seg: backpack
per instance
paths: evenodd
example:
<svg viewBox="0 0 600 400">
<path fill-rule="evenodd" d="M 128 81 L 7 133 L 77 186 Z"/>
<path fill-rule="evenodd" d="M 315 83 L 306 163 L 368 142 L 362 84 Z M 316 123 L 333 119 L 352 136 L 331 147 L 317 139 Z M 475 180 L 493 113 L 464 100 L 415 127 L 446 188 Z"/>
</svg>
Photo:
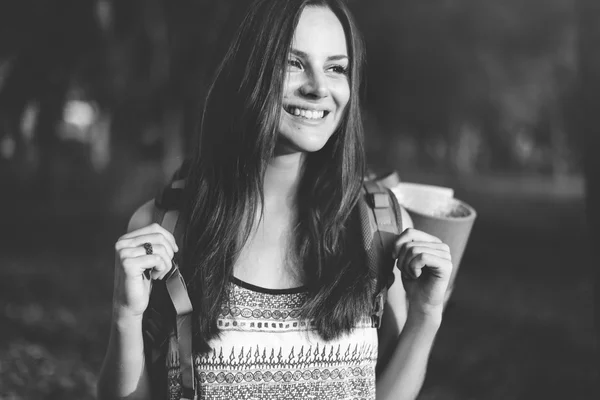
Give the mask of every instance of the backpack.
<svg viewBox="0 0 600 400">
<path fill-rule="evenodd" d="M 143 317 L 143 326 L 144 348 L 150 378 L 152 399 L 165 399 L 168 385 L 168 374 L 165 370 L 168 342 L 172 336 L 176 338 L 182 382 L 181 400 L 197 400 L 193 368 L 192 349 L 192 305 L 188 295 L 185 281 L 174 259 L 172 268 L 162 280 L 152 282 L 150 301 Z M 389 188 L 399 182 L 397 173 L 393 172 L 383 178 L 371 177 L 365 178 L 357 207 L 360 219 L 362 243 L 365 250 L 368 267 L 376 272 L 378 277 L 373 304 L 372 321 L 373 327 L 380 328 L 388 288 L 394 281 L 393 269 L 394 261 L 391 255 L 394 241 L 402 229 L 402 219 L 401 208 L 396 198 Z M 178 218 L 185 180 L 176 178 L 155 199 L 154 221 L 160 224 L 177 238 L 182 237 L 184 225 Z"/>
</svg>

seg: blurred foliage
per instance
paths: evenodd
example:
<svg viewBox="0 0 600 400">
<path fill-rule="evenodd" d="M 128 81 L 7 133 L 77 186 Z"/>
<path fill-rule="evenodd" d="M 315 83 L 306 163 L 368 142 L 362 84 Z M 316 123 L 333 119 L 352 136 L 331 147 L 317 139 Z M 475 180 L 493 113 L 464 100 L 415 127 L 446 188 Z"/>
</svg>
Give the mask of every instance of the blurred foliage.
<svg viewBox="0 0 600 400">
<path fill-rule="evenodd" d="M 462 172 L 511 170 L 563 174 L 579 168 L 578 139 L 570 125 L 577 68 L 575 2 L 568 0 L 502 0 L 408 1 L 377 0 L 355 3 L 368 46 L 368 62 L 369 66 L 367 107 L 373 117 L 375 130 L 383 133 L 382 146 L 387 147 L 394 136 L 406 136 L 418 151 L 417 160 L 439 161 Z M 403 154 L 404 139 L 391 153 Z"/>
<path fill-rule="evenodd" d="M 574 14 L 574 0 L 354 0 L 350 2 L 368 45 L 368 85 L 366 104 L 369 154 L 397 168 L 450 168 L 461 173 L 514 171 L 566 175 L 580 170 L 579 140 L 572 125 L 577 61 L 577 24 Z M 112 135 L 111 148 L 133 143 L 132 149 L 143 147 L 161 157 L 179 159 L 194 132 L 207 83 L 248 0 L 185 0 L 174 2 L 163 0 L 28 0 L 1 3 L 0 19 L 0 138 L 12 138 L 4 153 L 12 155 L 27 146 L 19 133 L 28 104 L 38 104 L 33 138 L 43 149 L 41 158 L 51 145 L 66 100 L 75 98 L 93 101 L 101 114 L 109 116 L 105 135 Z"/>
<path fill-rule="evenodd" d="M 1 352 L 0 374 L 2 375 L 2 399 L 7 400 L 42 398 L 74 398 L 82 399 L 95 397 L 95 385 L 97 373 L 71 355 L 68 359 L 52 354 L 45 346 L 24 341 L 11 342 L 11 347 Z M 73 365 L 76 359 L 78 365 Z"/>
</svg>

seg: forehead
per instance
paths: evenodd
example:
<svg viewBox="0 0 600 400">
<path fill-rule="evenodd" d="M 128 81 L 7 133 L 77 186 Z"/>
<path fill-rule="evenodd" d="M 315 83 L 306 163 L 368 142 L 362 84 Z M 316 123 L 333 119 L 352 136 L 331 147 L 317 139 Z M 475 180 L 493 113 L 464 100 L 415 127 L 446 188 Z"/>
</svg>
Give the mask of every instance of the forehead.
<svg viewBox="0 0 600 400">
<path fill-rule="evenodd" d="M 309 6 L 303 10 L 296 28 L 292 44 L 292 48 L 306 53 L 313 56 L 347 55 L 347 43 L 345 33 L 342 24 L 334 13 L 328 7 L 319 7 Z"/>
</svg>

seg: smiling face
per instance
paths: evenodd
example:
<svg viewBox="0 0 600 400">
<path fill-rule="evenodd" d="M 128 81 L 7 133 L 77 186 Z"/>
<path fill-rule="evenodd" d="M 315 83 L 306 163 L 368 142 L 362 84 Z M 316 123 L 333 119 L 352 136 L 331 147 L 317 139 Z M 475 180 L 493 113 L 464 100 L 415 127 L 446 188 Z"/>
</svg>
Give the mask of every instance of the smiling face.
<svg viewBox="0 0 600 400">
<path fill-rule="evenodd" d="M 336 15 L 327 7 L 306 7 L 302 13 L 295 31 L 289 55 L 283 90 L 283 108 L 279 125 L 279 138 L 276 153 L 285 154 L 296 152 L 312 152 L 320 150 L 326 143 L 338 126 L 350 97 L 350 89 L 348 72 L 349 62 L 346 39 L 343 27 Z"/>
</svg>

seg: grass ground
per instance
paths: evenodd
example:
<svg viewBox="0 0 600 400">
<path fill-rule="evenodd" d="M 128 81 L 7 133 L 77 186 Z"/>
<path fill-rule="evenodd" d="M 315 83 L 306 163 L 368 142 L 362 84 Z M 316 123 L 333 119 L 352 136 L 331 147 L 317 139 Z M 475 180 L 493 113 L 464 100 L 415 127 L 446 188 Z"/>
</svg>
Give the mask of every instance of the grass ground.
<svg viewBox="0 0 600 400">
<path fill-rule="evenodd" d="M 548 196 L 511 189 L 491 195 L 479 186 L 479 190 L 460 182 L 450 182 L 457 190 L 457 195 L 471 204 L 480 212 L 460 268 L 455 290 L 432 354 L 429 372 L 419 400 L 593 399 L 592 388 L 598 376 L 593 367 L 593 300 L 592 265 L 586 256 L 589 246 L 585 233 L 582 196 Z M 80 212 L 43 208 L 44 201 L 29 195 L 28 200 L 5 208 L 0 257 L 0 399 L 93 399 L 95 382 L 108 336 L 112 279 L 113 243 L 126 226 L 126 212 L 105 209 L 96 211 L 89 205 Z"/>
</svg>

